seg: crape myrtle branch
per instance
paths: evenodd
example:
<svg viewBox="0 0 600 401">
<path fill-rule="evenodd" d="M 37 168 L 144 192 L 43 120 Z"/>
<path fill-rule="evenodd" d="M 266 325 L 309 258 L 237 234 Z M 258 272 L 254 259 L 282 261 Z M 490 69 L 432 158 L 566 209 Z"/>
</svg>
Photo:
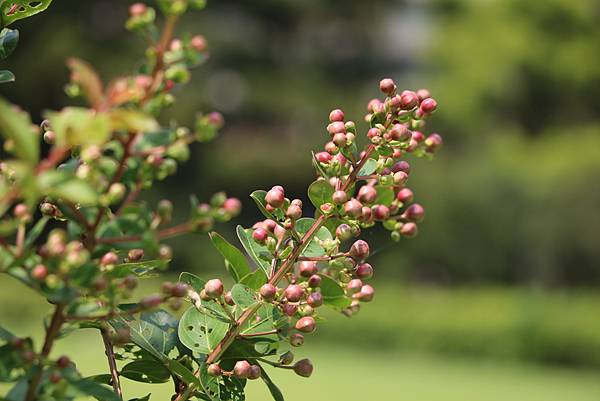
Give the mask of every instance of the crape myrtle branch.
<svg viewBox="0 0 600 401">
<path fill-rule="evenodd" d="M 412 169 L 405 156 L 430 157 L 443 144 L 439 134 L 424 135 L 424 122 L 438 106 L 427 90 L 399 92 L 391 78 L 379 82 L 384 98 L 368 102 L 366 136 L 359 136 L 357 127 L 339 108 L 331 111 L 326 129 L 329 139 L 323 150 L 311 155 L 317 178 L 307 190 L 316 212 L 315 218 L 304 217 L 302 200 L 287 198 L 282 185 L 250 194 L 265 217 L 250 228 L 236 227 L 246 255 L 215 232 L 209 234 L 212 242 L 223 258 L 235 284 L 226 292 L 221 279 L 204 280 L 190 273 L 182 273 L 179 283 L 163 282 L 161 292 L 130 302 L 139 280 L 163 270 L 173 257 L 171 248 L 161 240 L 188 233 L 210 231 L 216 222 L 228 221 L 240 213 L 241 201 L 218 192 L 205 204 L 192 198 L 189 219 L 173 224 L 173 204 L 165 199 L 152 207 L 139 199 L 143 191 L 176 172 L 178 163 L 188 160 L 190 144 L 211 140 L 223 125 L 223 117 L 217 113 L 199 114 L 192 129 L 175 124 L 162 128 L 155 118 L 175 101 L 173 88 L 189 82 L 191 69 L 206 60 L 207 41 L 200 35 L 177 37 L 176 24 L 187 9 L 204 8 L 204 0 L 156 0 L 165 22 L 159 31 L 154 9 L 139 2 L 131 5 L 127 28 L 141 35 L 148 44 L 145 63 L 132 75 L 116 78 L 105 85 L 91 66 L 77 58 L 67 61 L 72 76 L 65 90 L 69 96 L 86 98 L 90 108 L 68 107 L 58 112 L 48 112 L 39 129 L 34 128 L 27 114 L 0 99 L 0 132 L 4 137 L 4 150 L 15 158 L 0 162 L 0 271 L 20 280 L 46 298 L 54 307 L 39 353 L 30 338 L 15 336 L 0 326 L 0 346 L 7 345 L 12 365 L 0 366 L 0 380 L 24 382 L 27 389 L 24 400 L 65 398 L 72 390 L 104 400 L 122 400 L 121 377 L 144 382 L 174 380 L 174 401 L 196 397 L 213 401 L 231 399 L 231 394 L 243 394 L 246 381 L 263 378 L 276 398 L 278 391 L 261 364 L 292 371 L 307 378 L 314 368 L 309 359 L 296 360 L 288 347 L 299 347 L 317 329 L 318 309 L 325 305 L 351 317 L 359 312 L 362 303 L 372 301 L 375 289 L 367 282 L 373 275 L 373 267 L 366 261 L 371 251 L 368 243 L 358 238 L 362 231 L 380 222 L 395 241 L 415 236 L 425 211 L 406 184 Z M 79 328 L 97 328 L 102 338 L 109 372 L 106 379 L 82 377 L 67 355 L 51 360 L 52 346 L 61 333 Z M 179 319 L 160 306 L 178 310 L 187 298 L 192 304 Z M 40 160 L 39 137 L 49 146 L 48 157 Z M 362 152 L 356 143 L 367 140 Z"/>
</svg>

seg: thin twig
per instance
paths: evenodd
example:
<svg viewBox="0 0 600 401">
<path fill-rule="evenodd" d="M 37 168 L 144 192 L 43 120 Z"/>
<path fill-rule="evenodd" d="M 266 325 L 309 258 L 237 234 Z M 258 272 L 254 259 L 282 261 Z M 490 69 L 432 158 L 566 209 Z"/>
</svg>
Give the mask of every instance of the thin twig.
<svg viewBox="0 0 600 401">
<path fill-rule="evenodd" d="M 112 380 L 111 380 L 114 391 L 121 401 L 123 399 L 122 390 L 120 384 L 119 372 L 116 363 L 114 351 L 112 342 L 109 335 L 107 331 L 103 329 L 100 330 L 105 348 L 105 353 L 107 357 L 111 376 Z"/>
<path fill-rule="evenodd" d="M 64 317 L 63 313 L 66 305 L 61 304 L 57 304 L 49 326 L 47 330 L 41 353 L 39 355 L 38 365 L 36 371 L 30 380 L 26 395 L 24 399 L 26 401 L 32 401 L 36 399 L 38 389 L 43 373 L 43 365 L 51 350 L 55 339 L 64 321 Z"/>
</svg>

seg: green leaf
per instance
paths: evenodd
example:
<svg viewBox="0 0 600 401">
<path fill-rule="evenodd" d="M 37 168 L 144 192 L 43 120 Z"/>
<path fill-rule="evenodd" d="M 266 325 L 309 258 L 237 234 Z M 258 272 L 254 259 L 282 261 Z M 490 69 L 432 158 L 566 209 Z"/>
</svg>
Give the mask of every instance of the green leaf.
<svg viewBox="0 0 600 401">
<path fill-rule="evenodd" d="M 160 127 L 156 120 L 151 116 L 141 112 L 133 110 L 119 109 L 114 109 L 109 112 L 109 116 L 111 120 L 112 128 L 115 130 L 134 132 L 156 132 Z"/>
<path fill-rule="evenodd" d="M 130 401 L 149 401 L 151 396 L 151 393 L 150 393 L 145 396 L 140 398 L 134 398 L 127 400 Z"/>
<path fill-rule="evenodd" d="M 253 272 L 245 276 L 240 280 L 240 284 L 243 284 L 252 289 L 257 290 L 268 281 L 267 276 L 263 270 L 258 269 Z"/>
<path fill-rule="evenodd" d="M 97 73 L 90 64 L 82 60 L 75 58 L 68 59 L 66 64 L 71 71 L 72 82 L 75 83 L 81 87 L 87 98 L 93 106 L 97 107 L 103 103 L 104 96 L 103 93 L 103 85 Z"/>
<path fill-rule="evenodd" d="M 27 248 L 31 246 L 42 233 L 47 223 L 50 219 L 48 216 L 44 216 L 38 220 L 35 224 L 28 232 L 24 243 L 24 247 Z"/>
<path fill-rule="evenodd" d="M 170 260 L 156 259 L 157 260 L 149 260 L 138 262 L 132 262 L 117 264 L 113 268 L 108 274 L 114 278 L 122 278 L 130 275 L 134 275 L 138 277 L 145 277 L 150 276 L 151 273 L 157 270 L 165 270 Z"/>
<path fill-rule="evenodd" d="M 6 2 L 0 4 L 0 14 L 2 14 L 4 26 L 8 26 L 15 21 L 32 16 L 43 11 L 48 8 L 52 0 L 40 0 L 36 1 L 26 0 L 14 0 Z M 18 4 L 19 6 L 11 15 L 7 15 L 7 11 L 13 4 Z"/>
<path fill-rule="evenodd" d="M 374 158 L 369 158 L 358 172 L 358 176 L 364 176 L 372 174 L 376 170 L 377 166 L 377 162 Z"/>
<path fill-rule="evenodd" d="M 261 369 L 261 379 L 264 381 L 268 388 L 272 396 L 275 401 L 285 401 L 283 395 L 279 389 L 271 379 L 268 375 L 263 367 L 257 362 L 255 362 Z"/>
<path fill-rule="evenodd" d="M 103 113 L 97 113 L 90 109 L 75 107 L 68 107 L 58 112 L 47 112 L 46 115 L 56 135 L 56 145 L 60 147 L 73 147 L 91 145 L 95 144 L 100 145 L 104 143 L 110 138 L 111 130 L 111 123 L 109 117 Z"/>
<path fill-rule="evenodd" d="M 122 376 L 135 381 L 149 383 L 164 383 L 170 381 L 170 371 L 163 365 L 154 360 L 148 359 L 139 359 L 141 360 L 136 360 L 129 363 L 123 367 L 120 373 Z"/>
<path fill-rule="evenodd" d="M 266 200 L 265 200 L 267 191 L 261 190 L 256 190 L 251 193 L 250 196 L 255 202 L 258 208 L 265 217 L 272 219 L 274 218 L 273 214 L 266 210 Z"/>
<path fill-rule="evenodd" d="M 183 283 L 187 284 L 195 291 L 199 293 L 203 290 L 206 281 L 197 276 L 191 273 L 187 272 L 182 272 L 179 277 L 179 281 Z"/>
<path fill-rule="evenodd" d="M 213 351 L 216 346 L 225 336 L 229 328 L 229 324 L 221 320 L 200 311 L 193 306 L 185 312 L 180 321 L 178 331 L 180 341 L 188 348 L 193 351 L 202 354 L 208 354 Z"/>
<path fill-rule="evenodd" d="M 220 389 L 219 380 L 217 377 L 209 375 L 207 371 L 207 364 L 203 363 L 200 367 L 200 376 L 199 374 L 201 384 L 204 391 L 211 401 L 220 401 Z"/>
<path fill-rule="evenodd" d="M 310 185 L 308 189 L 308 195 L 310 199 L 314 206 L 318 209 L 323 204 L 332 202 L 332 196 L 334 192 L 334 188 L 325 180 L 317 180 Z"/>
<path fill-rule="evenodd" d="M 311 152 L 313 159 L 313 164 L 315 167 L 319 175 L 325 178 L 330 178 L 322 167 L 320 163 L 316 158 L 316 156 L 314 152 Z"/>
<path fill-rule="evenodd" d="M 0 134 L 6 138 L 14 141 L 14 153 L 20 158 L 32 165 L 36 164 L 39 158 L 39 138 L 32 124 L 30 117 L 27 113 L 18 110 L 12 105 L 0 97 Z"/>
<path fill-rule="evenodd" d="M 380 204 L 388 206 L 393 202 L 395 197 L 393 189 L 390 187 L 382 186 L 378 185 L 374 187 L 376 189 L 377 195 L 376 200 L 375 198 L 374 204 Z"/>
<path fill-rule="evenodd" d="M 167 363 L 168 363 L 169 369 L 184 382 L 189 385 L 189 384 L 193 384 L 198 387 L 200 387 L 201 383 L 194 373 L 185 366 L 178 361 L 173 359 L 169 359 Z"/>
<path fill-rule="evenodd" d="M 0 31 L 0 59 L 5 59 L 14 51 L 17 46 L 19 38 L 19 30 L 13 30 L 5 28 Z"/>
<path fill-rule="evenodd" d="M 242 278 L 251 272 L 250 266 L 249 266 L 245 256 L 239 249 L 228 242 L 222 236 L 215 232 L 211 232 L 209 235 L 214 246 L 225 259 L 228 262 L 227 269 L 232 276 L 235 282 L 239 282 Z"/>
<path fill-rule="evenodd" d="M 164 310 L 142 313 L 139 321 L 133 320 L 127 320 L 121 317 L 118 317 L 110 321 L 110 324 L 117 329 L 122 328 L 129 328 L 131 338 L 133 342 L 159 360 L 163 362 L 168 360 L 167 354 L 175 347 L 177 340 L 177 330 L 178 322 L 176 318 Z"/>
<path fill-rule="evenodd" d="M 344 309 L 350 305 L 350 300 L 345 296 L 344 289 L 334 280 L 330 276 L 320 274 L 321 278 L 320 291 L 322 295 L 323 299 L 323 303 L 336 309 Z"/>
<path fill-rule="evenodd" d="M 242 334 L 250 334 L 270 331 L 277 327 L 278 327 L 279 321 L 283 316 L 281 312 L 276 307 L 271 304 L 263 304 L 258 308 L 257 315 L 257 320 L 251 321 L 249 325 L 242 330 Z M 276 334 L 265 335 L 264 338 L 269 338 L 274 341 L 278 340 L 278 335 Z"/>
<path fill-rule="evenodd" d="M 15 77 L 15 76 L 11 71 L 7 70 L 0 70 L 0 84 L 3 83 L 14 82 L 16 78 Z"/>
<path fill-rule="evenodd" d="M 270 271 L 271 261 L 272 256 L 265 246 L 258 244 L 252 238 L 253 229 L 245 229 L 239 225 L 236 228 L 237 235 L 244 248 L 247 253 L 256 264 L 259 267 L 268 275 Z"/>
<path fill-rule="evenodd" d="M 99 196 L 93 187 L 87 181 L 74 177 L 70 177 L 60 171 L 52 170 L 46 172 L 38 177 L 38 181 L 41 191 L 48 196 L 84 206 L 93 206 L 97 204 Z"/>
<path fill-rule="evenodd" d="M 306 247 L 302 253 L 302 256 L 313 257 L 321 256 L 325 255 L 325 251 L 319 243 L 319 241 L 332 240 L 333 238 L 330 231 L 326 227 L 322 226 L 316 233 Z M 298 232 L 301 236 L 305 234 L 313 225 L 315 223 L 315 219 L 311 218 L 301 218 L 296 222 L 295 227 Z"/>
<path fill-rule="evenodd" d="M 69 383 L 80 393 L 84 395 L 92 396 L 97 399 L 103 401 L 120 401 L 120 398 L 116 395 L 112 389 L 105 386 L 99 383 L 92 379 L 87 378 L 79 379 L 78 380 L 67 376 L 66 378 Z"/>
<path fill-rule="evenodd" d="M 231 291 L 231 295 L 236 305 L 242 307 L 240 308 L 246 309 L 256 304 L 257 302 L 254 291 L 248 287 L 242 284 L 237 284 L 232 287 Z"/>
</svg>

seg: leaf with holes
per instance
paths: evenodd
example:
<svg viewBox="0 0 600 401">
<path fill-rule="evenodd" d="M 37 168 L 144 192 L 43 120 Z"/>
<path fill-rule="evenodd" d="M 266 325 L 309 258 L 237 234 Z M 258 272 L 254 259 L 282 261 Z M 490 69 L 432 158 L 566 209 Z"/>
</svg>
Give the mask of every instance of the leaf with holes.
<svg viewBox="0 0 600 401">
<path fill-rule="evenodd" d="M 180 341 L 188 348 L 193 351 L 202 354 L 207 354 L 213 351 L 217 344 L 223 339 L 229 328 L 229 324 L 221 320 L 200 311 L 192 307 L 185 312 L 180 321 L 178 331 Z"/>
<path fill-rule="evenodd" d="M 168 382 L 171 376 L 169 370 L 162 364 L 150 359 L 142 359 L 140 360 L 134 360 L 123 367 L 120 373 L 122 376 L 134 381 L 149 383 L 163 383 Z"/>
<path fill-rule="evenodd" d="M 245 276 L 251 272 L 250 266 L 249 266 L 245 256 L 239 249 L 228 242 L 222 236 L 215 232 L 211 232 L 209 235 L 212 242 L 215 247 L 226 261 L 228 262 L 228 270 L 236 282 L 238 282 Z"/>
<path fill-rule="evenodd" d="M 319 241 L 332 240 L 333 238 L 330 231 L 325 227 L 320 227 L 320 228 L 308 244 L 302 253 L 302 256 L 311 257 L 316 257 L 326 255 L 325 251 L 321 245 L 319 245 Z M 305 234 L 312 226 L 315 222 L 315 219 L 311 218 L 301 218 L 296 222 L 295 227 L 298 232 L 301 236 Z"/>
<path fill-rule="evenodd" d="M 244 309 L 252 306 L 258 302 L 256 298 L 253 290 L 242 284 L 237 284 L 232 287 L 231 291 L 231 295 L 236 305 Z"/>
<path fill-rule="evenodd" d="M 43 11 L 48 8 L 52 1 L 53 0 L 11 0 L 13 1 L 0 2 L 0 14 L 2 14 L 2 21 L 5 27 L 18 20 L 32 16 Z M 18 6 L 8 15 L 13 5 Z"/>
<path fill-rule="evenodd" d="M 115 318 L 109 323 L 116 329 L 125 328 L 129 329 L 132 341 L 141 348 L 145 350 L 162 362 L 168 360 L 167 355 L 177 345 L 177 331 L 178 323 L 176 318 L 164 310 L 156 310 L 158 311 L 142 313 L 139 321 L 135 320 L 127 320 L 122 317 Z"/>
<path fill-rule="evenodd" d="M 199 293 L 204 287 L 206 281 L 197 276 L 191 273 L 187 272 L 182 272 L 179 277 L 179 281 L 183 283 L 187 284 L 195 291 Z"/>
</svg>

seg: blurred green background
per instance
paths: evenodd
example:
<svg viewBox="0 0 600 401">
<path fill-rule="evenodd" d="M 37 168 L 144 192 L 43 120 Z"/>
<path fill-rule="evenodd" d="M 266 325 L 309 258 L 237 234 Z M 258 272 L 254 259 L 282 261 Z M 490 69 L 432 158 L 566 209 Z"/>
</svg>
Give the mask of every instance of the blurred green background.
<svg viewBox="0 0 600 401">
<path fill-rule="evenodd" d="M 311 382 L 280 374 L 291 401 L 312 390 L 315 400 L 347 399 L 466 400 L 600 400 L 600 23 L 600 0 L 416 0 L 396 1 L 324 0 L 211 1 L 205 11 L 188 15 L 180 29 L 206 35 L 212 55 L 207 64 L 194 72 L 192 84 L 178 95 L 178 101 L 165 118 L 191 124 L 196 111 L 222 110 L 227 122 L 223 135 L 210 145 L 193 147 L 192 160 L 181 167 L 178 175 L 157 186 L 146 199 L 153 203 L 166 194 L 179 205 L 178 210 L 184 217 L 189 193 L 204 198 L 221 189 L 244 200 L 245 212 L 235 223 L 250 225 L 260 216 L 247 195 L 252 190 L 282 184 L 288 194 L 306 199 L 305 189 L 314 176 L 309 151 L 321 147 L 328 138 L 324 128 L 329 110 L 340 106 L 354 121 L 361 121 L 367 100 L 377 95 L 377 81 L 391 75 L 402 89 L 428 87 L 441 106 L 427 129 L 441 133 L 446 144 L 434 162 L 415 161 L 410 185 L 428 213 L 417 239 L 378 247 L 372 259 L 379 293 L 374 303 L 350 321 L 333 315 L 302 351 L 313 356 L 317 370 Z M 62 90 L 68 76 L 63 60 L 74 55 L 92 62 L 106 80 L 131 71 L 144 50 L 140 40 L 122 29 L 129 2 L 118 0 L 56 0 L 48 12 L 16 24 L 21 31 L 21 44 L 5 66 L 17 72 L 17 83 L 0 86 L 0 94 L 30 109 L 37 120 L 44 109 L 59 109 L 69 102 Z M 209 275 L 222 270 L 222 263 L 205 236 L 190 236 L 170 241 L 175 250 L 174 269 Z M 24 317 L 41 315 L 45 310 L 16 300 L 19 284 L 3 280 L 0 284 L 5 302 L 13 311 L 1 309 L 2 323 L 18 331 L 35 329 Z M 93 357 L 98 340 L 81 335 L 79 350 L 87 355 L 81 362 L 91 371 L 102 368 Z M 389 244 L 383 231 L 365 235 L 371 244 Z M 232 240 L 233 226 L 219 229 Z M 267 399 L 259 390 L 250 400 Z"/>
</svg>

